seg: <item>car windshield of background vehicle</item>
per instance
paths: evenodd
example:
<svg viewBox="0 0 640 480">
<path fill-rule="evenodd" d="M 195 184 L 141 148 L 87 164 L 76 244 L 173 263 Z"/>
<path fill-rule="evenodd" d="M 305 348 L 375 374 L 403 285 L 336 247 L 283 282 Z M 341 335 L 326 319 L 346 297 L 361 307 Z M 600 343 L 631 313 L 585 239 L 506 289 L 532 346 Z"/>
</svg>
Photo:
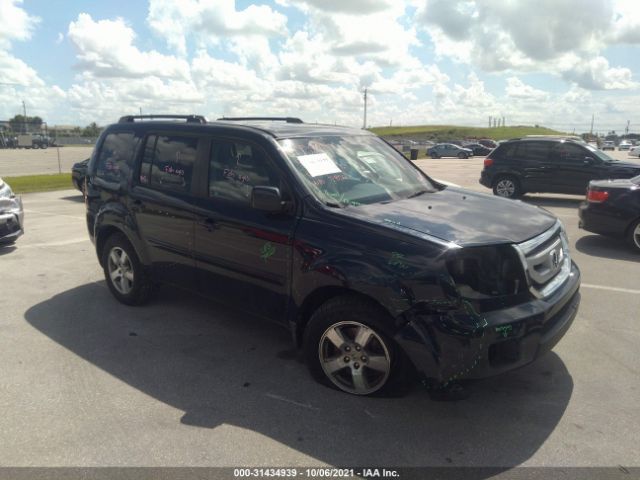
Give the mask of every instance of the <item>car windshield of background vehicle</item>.
<svg viewBox="0 0 640 480">
<path fill-rule="evenodd" d="M 437 190 L 433 184 L 407 161 L 402 159 L 395 150 L 377 137 L 369 136 L 324 136 L 320 137 L 286 139 L 278 141 L 298 176 L 320 201 L 330 206 L 345 207 L 404 199 Z"/>
<path fill-rule="evenodd" d="M 586 145 L 585 147 L 588 150 L 598 158 L 601 160 L 608 162 L 615 162 L 620 160 L 614 159 L 599 149 L 594 147 L 590 145 Z"/>
</svg>

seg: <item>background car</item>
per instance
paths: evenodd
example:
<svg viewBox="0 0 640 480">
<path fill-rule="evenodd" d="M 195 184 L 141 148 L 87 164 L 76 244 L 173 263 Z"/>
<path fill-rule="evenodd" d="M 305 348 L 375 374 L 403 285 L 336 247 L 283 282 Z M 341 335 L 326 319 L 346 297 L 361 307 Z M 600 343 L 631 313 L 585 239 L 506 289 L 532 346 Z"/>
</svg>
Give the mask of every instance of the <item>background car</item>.
<svg viewBox="0 0 640 480">
<path fill-rule="evenodd" d="M 85 178 L 87 174 L 88 164 L 90 159 L 88 158 L 80 162 L 75 163 L 72 167 L 72 182 L 75 188 L 79 190 L 84 193 Z"/>
<path fill-rule="evenodd" d="M 464 147 L 472 150 L 474 156 L 485 156 L 489 154 L 493 149 L 485 146 L 479 143 L 472 143 L 468 144 L 465 144 Z"/>
<path fill-rule="evenodd" d="M 640 146 L 636 146 L 631 148 L 628 153 L 629 156 L 638 157 L 640 157 Z"/>
<path fill-rule="evenodd" d="M 594 233 L 627 239 L 630 244 L 640 254 L 640 176 L 629 179 L 603 180 L 591 181 L 587 190 L 586 201 L 582 203 L 579 209 L 580 220 L 579 225 L 583 229 Z"/>
<path fill-rule="evenodd" d="M 23 227 L 24 213 L 21 199 L 15 196 L 9 185 L 0 178 L 0 245 L 4 245 L 14 243 L 24 232 Z"/>
<path fill-rule="evenodd" d="M 477 142 L 484 146 L 488 148 L 494 149 L 495 148 L 498 146 L 498 143 L 491 139 L 482 139 Z"/>
<path fill-rule="evenodd" d="M 480 184 L 492 189 L 495 195 L 511 198 L 516 198 L 527 192 L 556 193 L 584 195 L 590 180 L 614 178 L 631 178 L 640 174 L 640 164 L 615 160 L 603 152 L 583 142 L 555 137 L 546 137 L 528 138 L 512 139 L 500 145 L 484 160 L 484 167 L 481 173 Z"/>
<path fill-rule="evenodd" d="M 450 157 L 467 158 L 473 156 L 473 152 L 471 149 L 462 147 L 451 143 L 443 143 L 435 145 L 427 150 L 427 154 L 432 158 Z"/>
<path fill-rule="evenodd" d="M 619 144 L 618 149 L 620 151 L 624 151 L 629 150 L 632 146 L 631 142 L 626 140 L 624 140 Z"/>
<path fill-rule="evenodd" d="M 604 141 L 602 145 L 601 150 L 615 150 L 615 143 L 612 141 Z"/>
</svg>

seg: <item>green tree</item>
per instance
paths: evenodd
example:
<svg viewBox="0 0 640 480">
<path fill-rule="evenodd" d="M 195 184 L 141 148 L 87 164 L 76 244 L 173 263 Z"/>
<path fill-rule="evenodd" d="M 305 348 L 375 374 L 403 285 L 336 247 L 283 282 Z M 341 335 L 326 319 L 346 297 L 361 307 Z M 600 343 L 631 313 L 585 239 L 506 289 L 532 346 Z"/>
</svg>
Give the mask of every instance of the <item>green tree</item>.
<svg viewBox="0 0 640 480">
<path fill-rule="evenodd" d="M 94 122 L 91 123 L 91 124 L 84 128 L 82 132 L 82 136 L 87 137 L 97 137 L 102 129 Z"/>
<path fill-rule="evenodd" d="M 37 116 L 32 117 L 19 114 L 9 120 L 9 124 L 11 125 L 11 129 L 15 132 L 22 132 L 24 133 L 36 131 L 40 131 L 43 121 L 41 117 Z"/>
</svg>

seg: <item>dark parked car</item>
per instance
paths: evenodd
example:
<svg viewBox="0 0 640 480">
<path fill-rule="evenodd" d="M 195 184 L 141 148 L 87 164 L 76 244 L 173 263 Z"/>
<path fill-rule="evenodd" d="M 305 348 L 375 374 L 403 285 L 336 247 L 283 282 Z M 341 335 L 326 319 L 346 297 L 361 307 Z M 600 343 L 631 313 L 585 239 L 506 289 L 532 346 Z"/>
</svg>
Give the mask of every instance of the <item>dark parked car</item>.
<svg viewBox="0 0 640 480">
<path fill-rule="evenodd" d="M 180 122 L 130 116 L 103 130 L 90 161 L 87 176 L 87 225 L 109 288 L 118 301 L 132 306 L 147 301 L 156 282 L 191 289 L 289 328 L 296 345 L 302 349 L 313 376 L 323 383 L 353 394 L 374 394 L 398 388 L 418 373 L 426 383 L 442 388 L 462 379 L 485 377 L 525 365 L 553 347 L 568 329 L 578 310 L 580 273 L 570 258 L 564 231 L 558 219 L 541 209 L 437 183 L 377 136 L 362 130 L 302 123 L 299 119 L 223 119 L 212 123 L 200 116 L 186 116 Z"/>
<path fill-rule="evenodd" d="M 86 177 L 88 165 L 90 159 L 86 159 L 76 163 L 72 167 L 72 182 L 75 188 L 84 193 L 85 176 Z"/>
<path fill-rule="evenodd" d="M 20 197 L 16 197 L 9 185 L 0 178 L 0 245 L 13 244 L 24 232 L 24 215 L 22 202 Z"/>
<path fill-rule="evenodd" d="M 485 156 L 491 153 L 492 149 L 485 146 L 479 143 L 471 143 L 469 144 L 465 144 L 464 147 L 468 149 L 471 149 L 474 156 Z"/>
<path fill-rule="evenodd" d="M 515 139 L 502 143 L 485 159 L 479 182 L 486 187 L 492 188 L 495 195 L 510 198 L 516 198 L 528 192 L 575 194 L 584 194 L 590 181 L 596 179 L 621 178 L 629 178 L 640 174 L 640 164 L 620 161 L 613 159 L 603 152 L 585 143 L 569 139 L 540 137 Z"/>
<path fill-rule="evenodd" d="M 458 145 L 450 143 L 440 143 L 442 144 L 437 144 L 427 149 L 427 153 L 431 158 L 452 157 L 456 157 L 464 159 L 468 158 L 473 155 L 473 151 L 471 149 L 462 147 Z"/>
<path fill-rule="evenodd" d="M 640 252 L 640 175 L 631 179 L 606 180 L 590 181 L 586 198 L 579 208 L 580 227 L 590 232 L 627 239 L 629 243 L 636 251 Z"/>
<path fill-rule="evenodd" d="M 498 145 L 499 144 L 495 141 L 491 139 L 482 139 L 477 142 L 488 148 L 495 149 Z"/>
</svg>

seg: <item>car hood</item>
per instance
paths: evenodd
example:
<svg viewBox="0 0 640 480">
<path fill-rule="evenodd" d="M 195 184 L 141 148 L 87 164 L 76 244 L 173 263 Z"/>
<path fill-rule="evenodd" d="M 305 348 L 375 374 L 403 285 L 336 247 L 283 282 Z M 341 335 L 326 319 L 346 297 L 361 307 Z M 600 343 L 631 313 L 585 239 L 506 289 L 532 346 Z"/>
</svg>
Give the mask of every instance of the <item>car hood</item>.
<svg viewBox="0 0 640 480">
<path fill-rule="evenodd" d="M 446 242 L 452 242 L 460 246 L 467 246 L 504 243 L 519 243 L 530 239 L 552 227 L 558 219 L 545 210 L 521 202 L 469 191 L 461 188 L 448 187 L 433 193 L 425 193 L 416 197 L 392 202 L 350 207 L 340 210 L 341 214 L 353 217 L 371 223 L 383 224 L 388 227 L 406 233 L 415 232 L 416 236 L 430 235 Z"/>
</svg>

